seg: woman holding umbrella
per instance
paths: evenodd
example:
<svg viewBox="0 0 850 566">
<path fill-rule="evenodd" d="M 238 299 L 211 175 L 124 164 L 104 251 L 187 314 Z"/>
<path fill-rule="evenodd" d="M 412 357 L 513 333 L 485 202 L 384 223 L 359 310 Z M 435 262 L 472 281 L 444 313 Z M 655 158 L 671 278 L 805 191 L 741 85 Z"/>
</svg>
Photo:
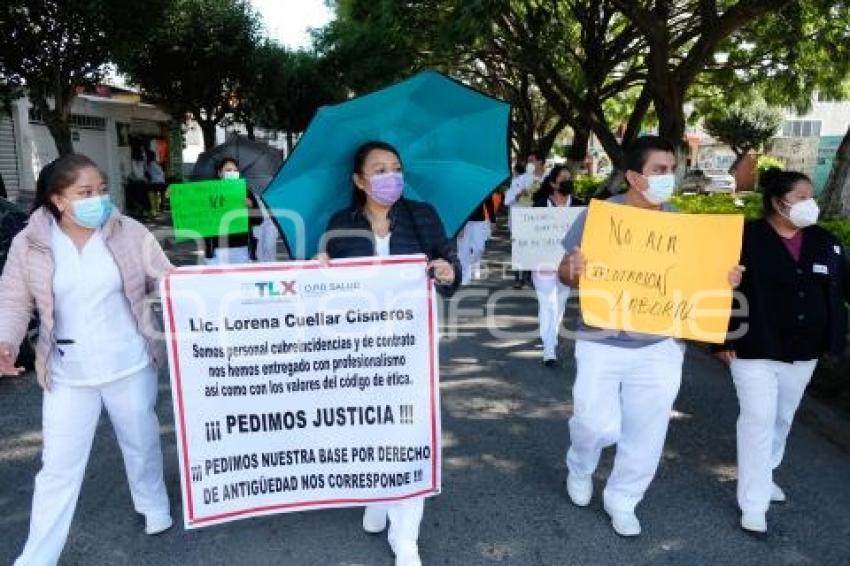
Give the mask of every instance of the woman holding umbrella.
<svg viewBox="0 0 850 566">
<path fill-rule="evenodd" d="M 428 270 L 435 281 L 438 292 L 445 296 L 451 295 L 461 283 L 461 267 L 452 241 L 447 238 L 442 222 L 433 208 L 428 204 L 402 198 L 404 183 L 401 159 L 394 146 L 378 141 L 371 141 L 360 146 L 355 153 L 352 176 L 354 186 L 352 204 L 332 216 L 323 239 L 324 246 L 318 257 L 322 261 L 339 258 L 425 253 L 429 259 Z M 420 566 L 417 542 L 424 504 L 422 499 L 413 499 L 397 503 L 370 505 L 366 507 L 363 519 L 363 529 L 371 534 L 385 530 L 388 518 L 390 524 L 388 539 L 396 558 L 396 566 Z"/>
</svg>

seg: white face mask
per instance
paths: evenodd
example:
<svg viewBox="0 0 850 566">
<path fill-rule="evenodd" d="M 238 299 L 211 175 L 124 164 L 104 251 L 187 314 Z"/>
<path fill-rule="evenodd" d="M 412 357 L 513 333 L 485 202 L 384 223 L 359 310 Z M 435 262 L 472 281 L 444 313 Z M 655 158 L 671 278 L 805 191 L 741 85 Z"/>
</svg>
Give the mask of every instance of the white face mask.
<svg viewBox="0 0 850 566">
<path fill-rule="evenodd" d="M 533 174 L 535 169 L 535 164 L 532 162 L 528 162 L 526 166 L 526 174 Z"/>
<path fill-rule="evenodd" d="M 792 204 L 781 201 L 790 208 L 787 217 L 793 224 L 799 228 L 804 228 L 816 224 L 819 217 L 819 206 L 813 198 L 808 199 Z"/>
<path fill-rule="evenodd" d="M 653 175 L 647 176 L 648 184 L 648 188 L 643 194 L 647 201 L 654 205 L 659 205 L 670 200 L 673 195 L 675 187 L 676 178 L 674 174 L 664 174 L 660 175 Z"/>
<path fill-rule="evenodd" d="M 238 179 L 240 178 L 240 174 L 238 170 L 234 171 L 233 170 L 229 170 L 227 171 L 223 171 L 222 174 L 222 179 L 227 180 L 231 180 Z"/>
</svg>

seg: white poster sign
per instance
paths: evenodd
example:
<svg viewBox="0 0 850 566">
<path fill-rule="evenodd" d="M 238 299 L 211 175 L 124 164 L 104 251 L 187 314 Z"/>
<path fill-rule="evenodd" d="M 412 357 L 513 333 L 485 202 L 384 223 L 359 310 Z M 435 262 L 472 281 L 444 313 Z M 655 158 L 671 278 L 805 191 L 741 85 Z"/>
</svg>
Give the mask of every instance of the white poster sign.
<svg viewBox="0 0 850 566">
<path fill-rule="evenodd" d="M 556 270 L 564 254 L 562 240 L 573 223 L 585 207 L 536 207 L 532 208 L 517 208 L 512 211 L 511 228 L 512 250 L 512 269 L 517 270 Z"/>
<path fill-rule="evenodd" d="M 178 445 L 185 527 L 194 528 L 254 516 L 310 509 L 361 505 L 435 495 L 440 489 L 440 422 L 436 317 L 433 287 L 427 276 L 425 256 L 334 260 L 328 268 L 313 262 L 177 268 L 163 281 L 162 292 Z"/>
</svg>

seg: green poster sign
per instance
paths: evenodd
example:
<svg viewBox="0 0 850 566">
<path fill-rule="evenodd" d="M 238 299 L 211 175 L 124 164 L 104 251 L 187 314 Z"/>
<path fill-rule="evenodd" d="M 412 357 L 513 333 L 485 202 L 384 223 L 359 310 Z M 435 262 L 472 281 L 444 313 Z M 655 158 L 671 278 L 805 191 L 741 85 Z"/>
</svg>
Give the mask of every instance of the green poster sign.
<svg viewBox="0 0 850 566">
<path fill-rule="evenodd" d="M 245 179 L 204 181 L 170 185 L 170 201 L 175 238 L 178 242 L 194 238 L 247 233 L 249 228 L 246 201 L 247 188 Z"/>
</svg>

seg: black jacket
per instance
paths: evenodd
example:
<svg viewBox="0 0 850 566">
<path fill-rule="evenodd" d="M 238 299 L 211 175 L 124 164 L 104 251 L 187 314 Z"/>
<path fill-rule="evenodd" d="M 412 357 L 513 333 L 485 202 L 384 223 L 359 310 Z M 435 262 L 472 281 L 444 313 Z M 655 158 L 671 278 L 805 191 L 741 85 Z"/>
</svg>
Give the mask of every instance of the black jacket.
<svg viewBox="0 0 850 566">
<path fill-rule="evenodd" d="M 455 275 L 453 285 L 435 285 L 439 293 L 445 296 L 451 296 L 461 283 L 461 268 L 454 242 L 447 238 L 442 222 L 433 207 L 429 204 L 402 198 L 390 210 L 389 215 L 391 236 L 389 245 L 391 255 L 398 255 L 424 253 L 430 259 L 444 259 L 452 265 Z M 329 221 L 326 232 L 320 244 L 320 251 L 324 251 L 331 258 L 367 257 L 375 255 L 375 238 L 369 221 L 358 206 L 351 206 L 335 213 Z"/>
<path fill-rule="evenodd" d="M 734 317 L 730 320 L 730 338 L 725 346 L 735 350 L 737 357 L 745 359 L 765 359 L 788 362 L 816 359 L 826 352 L 840 354 L 845 348 L 848 316 L 846 301 L 850 300 L 850 282 L 845 253 L 838 240 L 828 231 L 818 226 L 804 228 L 800 260 L 795 261 L 776 232 L 765 219 L 748 222 L 745 226 L 741 262 L 746 268 L 739 290 L 746 298 L 748 314 Z M 742 330 L 741 324 L 748 325 L 740 338 L 733 338 L 733 332 Z M 744 305 L 736 304 L 735 309 Z"/>
<path fill-rule="evenodd" d="M 534 195 L 533 203 L 533 207 L 548 207 L 550 194 L 539 192 Z M 572 196 L 569 206 L 572 207 L 577 207 L 586 206 L 586 203 L 578 199 L 574 196 Z"/>
</svg>

